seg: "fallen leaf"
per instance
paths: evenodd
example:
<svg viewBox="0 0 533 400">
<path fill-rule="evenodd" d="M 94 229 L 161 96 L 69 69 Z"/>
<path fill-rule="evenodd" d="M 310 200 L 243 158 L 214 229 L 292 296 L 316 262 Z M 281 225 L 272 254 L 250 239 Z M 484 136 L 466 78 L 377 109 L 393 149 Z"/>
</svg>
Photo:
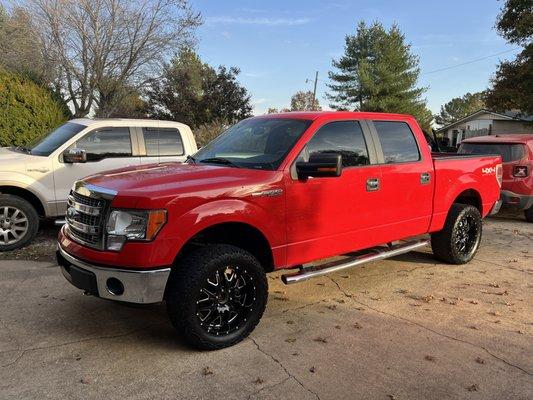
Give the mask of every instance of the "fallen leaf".
<svg viewBox="0 0 533 400">
<path fill-rule="evenodd" d="M 434 357 L 430 355 L 427 355 L 423 358 L 427 361 L 435 362 L 433 361 L 435 361 L 435 357 Z"/>
<path fill-rule="evenodd" d="M 479 390 L 479 386 L 476 384 L 474 384 L 472 385 L 467 388 L 469 392 L 477 391 Z"/>
<path fill-rule="evenodd" d="M 203 368 L 202 373 L 205 376 L 214 374 L 215 373 L 211 370 L 209 366 L 207 366 Z"/>
<path fill-rule="evenodd" d="M 336 325 L 335 328 L 337 329 L 341 329 L 341 326 L 340 325 Z"/>
<path fill-rule="evenodd" d="M 316 372 L 316 368 L 313 366 L 308 370 L 312 373 L 315 373 Z"/>
</svg>

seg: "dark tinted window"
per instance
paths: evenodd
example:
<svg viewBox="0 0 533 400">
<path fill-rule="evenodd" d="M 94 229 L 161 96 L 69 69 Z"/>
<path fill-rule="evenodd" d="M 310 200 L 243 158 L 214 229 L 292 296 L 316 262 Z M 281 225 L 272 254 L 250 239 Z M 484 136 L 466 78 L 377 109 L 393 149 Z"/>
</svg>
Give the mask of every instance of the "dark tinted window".
<svg viewBox="0 0 533 400">
<path fill-rule="evenodd" d="M 418 161 L 420 158 L 419 150 L 414 136 L 407 123 L 402 122 L 382 121 L 374 121 L 374 125 L 376 129 L 384 155 L 385 163 L 393 163 L 414 161 Z"/>
<path fill-rule="evenodd" d="M 359 123 L 354 121 L 339 121 L 327 124 L 319 129 L 308 143 L 306 150 L 309 156 L 316 153 L 337 153 L 341 154 L 343 167 L 349 167 L 369 164 L 368 152 L 362 130 Z"/>
<path fill-rule="evenodd" d="M 488 143 L 462 143 L 459 148 L 458 153 L 461 154 L 500 154 L 503 162 L 517 161 L 525 157 L 525 146 L 521 144 L 514 144 L 496 143 L 492 144 Z"/>
<path fill-rule="evenodd" d="M 75 147 L 85 150 L 87 154 L 87 161 L 97 161 L 101 159 L 115 157 L 128 157 L 132 156 L 131 140 L 129 128 L 127 127 L 118 127 L 114 128 L 105 128 L 96 130 L 91 132 L 76 142 Z"/>
<path fill-rule="evenodd" d="M 37 143 L 32 146 L 31 151 L 31 155 L 48 156 L 60 146 L 87 127 L 87 126 L 70 122 L 67 122 L 59 127 L 43 138 L 40 138 Z"/>
<path fill-rule="evenodd" d="M 177 129 L 169 128 L 143 128 L 143 133 L 147 156 L 177 156 L 185 154 L 181 135 Z"/>
<path fill-rule="evenodd" d="M 237 166 L 247 168 L 276 170 L 305 130 L 309 127 L 311 121 L 307 120 L 280 118 L 263 118 L 259 117 L 244 120 L 231 127 L 204 147 L 194 156 L 198 162 L 220 164 L 220 159 L 225 159 Z M 215 161 L 217 157 L 219 162 Z"/>
</svg>

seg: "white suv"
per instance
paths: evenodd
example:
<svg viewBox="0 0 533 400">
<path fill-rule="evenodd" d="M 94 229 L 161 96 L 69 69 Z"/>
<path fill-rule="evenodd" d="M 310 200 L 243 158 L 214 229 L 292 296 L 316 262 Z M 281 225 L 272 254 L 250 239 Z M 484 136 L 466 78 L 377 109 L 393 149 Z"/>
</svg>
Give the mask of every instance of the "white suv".
<svg viewBox="0 0 533 400">
<path fill-rule="evenodd" d="M 112 169 L 130 166 L 164 162 L 183 162 L 187 156 L 197 152 L 197 147 L 193 134 L 188 126 L 180 123 L 165 121 L 133 119 L 73 119 L 59 127 L 34 145 L 27 148 L 0 148 L 0 251 L 12 250 L 23 246 L 31 242 L 37 233 L 39 225 L 39 218 L 56 218 L 64 215 L 71 186 L 77 180 L 89 175 Z"/>
</svg>

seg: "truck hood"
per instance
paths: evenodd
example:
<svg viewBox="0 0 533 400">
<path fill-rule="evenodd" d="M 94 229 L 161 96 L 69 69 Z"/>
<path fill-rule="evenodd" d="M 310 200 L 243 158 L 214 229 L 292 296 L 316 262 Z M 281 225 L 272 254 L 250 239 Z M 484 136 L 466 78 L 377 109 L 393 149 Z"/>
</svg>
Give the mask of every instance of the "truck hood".
<svg viewBox="0 0 533 400">
<path fill-rule="evenodd" d="M 0 171 L 13 171 L 20 172 L 25 169 L 28 164 L 41 163 L 47 158 L 45 157 L 34 156 L 17 151 L 13 148 L 5 147 L 0 147 Z"/>
<path fill-rule="evenodd" d="M 174 197 L 185 194 L 197 194 L 205 190 L 213 191 L 222 190 L 227 195 L 227 189 L 239 190 L 251 186 L 264 186 L 266 182 L 272 182 L 279 173 L 278 171 L 256 170 L 204 164 L 171 163 L 154 164 L 109 171 L 85 178 L 85 182 L 109 189 L 117 191 L 119 196 L 133 196 L 153 198 L 170 196 Z"/>
</svg>

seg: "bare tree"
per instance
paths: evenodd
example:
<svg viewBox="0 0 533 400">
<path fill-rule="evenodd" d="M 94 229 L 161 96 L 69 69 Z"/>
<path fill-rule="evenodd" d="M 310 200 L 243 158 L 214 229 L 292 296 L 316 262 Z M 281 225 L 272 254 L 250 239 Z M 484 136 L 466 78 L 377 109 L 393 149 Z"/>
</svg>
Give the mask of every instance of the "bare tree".
<svg viewBox="0 0 533 400">
<path fill-rule="evenodd" d="M 51 62 L 60 67 L 60 76 L 65 100 L 71 103 L 76 117 L 86 116 L 93 109 L 98 116 L 109 116 L 123 99 L 142 86 L 150 78 L 157 76 L 165 59 L 180 47 L 191 45 L 194 41 L 194 30 L 201 22 L 200 14 L 193 11 L 187 0 L 25 0 L 21 5 L 32 17 L 39 30 L 41 45 Z"/>
</svg>

